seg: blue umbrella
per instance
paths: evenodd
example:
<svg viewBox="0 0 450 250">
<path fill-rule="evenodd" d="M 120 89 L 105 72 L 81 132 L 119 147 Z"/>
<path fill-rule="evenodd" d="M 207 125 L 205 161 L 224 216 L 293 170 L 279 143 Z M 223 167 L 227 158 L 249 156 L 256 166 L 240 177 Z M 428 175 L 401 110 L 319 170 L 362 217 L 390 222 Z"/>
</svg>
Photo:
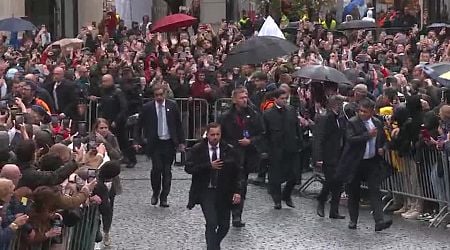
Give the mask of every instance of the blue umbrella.
<svg viewBox="0 0 450 250">
<path fill-rule="evenodd" d="M 34 26 L 31 22 L 18 18 L 17 18 L 11 17 L 13 18 L 9 18 L 1 20 L 0 21 L 0 30 L 3 31 L 16 32 L 33 30 L 37 29 L 35 25 Z"/>
</svg>

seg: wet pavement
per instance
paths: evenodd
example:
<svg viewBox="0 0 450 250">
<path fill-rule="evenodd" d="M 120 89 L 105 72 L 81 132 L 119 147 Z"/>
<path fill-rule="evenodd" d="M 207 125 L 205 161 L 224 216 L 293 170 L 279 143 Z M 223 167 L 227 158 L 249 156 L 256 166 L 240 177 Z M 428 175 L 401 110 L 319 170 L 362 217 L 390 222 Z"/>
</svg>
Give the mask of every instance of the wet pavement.
<svg viewBox="0 0 450 250">
<path fill-rule="evenodd" d="M 296 205 L 295 210 L 284 206 L 282 210 L 274 210 L 272 202 L 265 188 L 251 185 L 249 187 L 243 219 L 247 224 L 245 228 L 237 229 L 231 228 L 229 233 L 222 243 L 222 249 L 380 249 L 445 249 L 450 248 L 450 231 L 442 228 L 428 228 L 426 223 L 415 221 L 406 221 L 398 217 L 394 217 L 394 225 L 389 229 L 378 233 L 374 232 L 374 222 L 367 209 L 360 213 L 360 220 L 357 231 L 347 229 L 348 220 L 333 220 L 326 218 L 319 218 L 315 213 L 315 204 L 314 200 L 297 196 L 293 199 Z M 121 175 L 124 193 L 116 198 L 113 226 L 111 234 L 112 246 L 104 249 L 140 249 L 144 250 L 179 249 L 206 249 L 204 234 L 204 220 L 200 207 L 196 206 L 192 211 L 186 208 L 190 180 L 190 176 L 185 173 L 182 167 L 174 166 L 172 188 L 169 198 L 170 208 L 164 208 L 150 205 L 151 192 L 150 183 L 150 162 L 141 157 L 139 164 L 133 169 L 124 169 Z M 347 214 L 346 207 L 341 207 L 341 214 Z"/>
</svg>

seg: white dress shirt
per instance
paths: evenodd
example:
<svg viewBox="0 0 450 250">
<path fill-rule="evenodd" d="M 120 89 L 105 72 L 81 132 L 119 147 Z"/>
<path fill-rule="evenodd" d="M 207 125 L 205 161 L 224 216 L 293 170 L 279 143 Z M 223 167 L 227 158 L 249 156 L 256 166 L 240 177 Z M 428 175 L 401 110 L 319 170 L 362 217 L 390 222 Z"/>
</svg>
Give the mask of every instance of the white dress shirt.
<svg viewBox="0 0 450 250">
<path fill-rule="evenodd" d="M 370 159 L 374 157 L 375 157 L 376 151 L 376 137 L 372 137 L 374 138 L 371 138 L 367 141 L 364 155 L 363 159 Z M 368 119 L 370 120 L 364 121 L 363 121 L 368 131 L 369 131 L 374 128 L 375 128 L 375 126 L 372 120 L 372 118 Z"/>
<path fill-rule="evenodd" d="M 155 102 L 156 111 L 158 122 L 157 121 L 158 129 L 157 127 L 158 135 L 159 139 L 163 140 L 167 140 L 171 139 L 168 129 L 167 119 L 166 114 L 166 110 L 165 103 L 166 105 L 166 100 L 164 100 L 162 104 Z M 159 112 L 161 107 L 162 105 L 162 111 L 161 113 Z M 162 122 L 159 121 L 163 120 L 162 121 Z M 162 126 L 162 128 L 159 127 Z"/>
</svg>

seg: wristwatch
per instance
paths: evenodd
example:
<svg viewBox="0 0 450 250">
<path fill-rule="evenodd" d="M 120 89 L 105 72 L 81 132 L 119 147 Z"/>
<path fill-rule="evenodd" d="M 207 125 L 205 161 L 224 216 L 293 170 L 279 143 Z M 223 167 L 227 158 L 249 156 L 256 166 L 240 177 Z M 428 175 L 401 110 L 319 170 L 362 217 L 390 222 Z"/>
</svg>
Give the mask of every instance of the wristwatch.
<svg viewBox="0 0 450 250">
<path fill-rule="evenodd" d="M 19 226 L 15 223 L 14 222 L 10 224 L 10 228 L 14 230 L 14 231 L 18 230 Z"/>
</svg>

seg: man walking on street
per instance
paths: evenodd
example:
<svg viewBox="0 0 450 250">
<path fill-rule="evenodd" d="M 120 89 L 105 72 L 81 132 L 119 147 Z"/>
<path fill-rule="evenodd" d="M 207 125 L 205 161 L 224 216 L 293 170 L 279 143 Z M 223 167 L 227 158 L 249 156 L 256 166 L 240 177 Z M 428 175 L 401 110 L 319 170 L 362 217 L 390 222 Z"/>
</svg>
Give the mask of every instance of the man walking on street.
<svg viewBox="0 0 450 250">
<path fill-rule="evenodd" d="M 185 167 L 185 171 L 192 175 L 192 182 L 189 194 L 189 201 L 188 208 L 193 208 L 196 204 L 200 204 L 206 221 L 206 229 L 205 233 L 208 250 L 219 250 L 221 242 L 229 231 L 230 223 L 230 212 L 232 204 L 239 204 L 241 201 L 241 184 L 242 169 L 239 158 L 234 148 L 221 140 L 221 126 L 216 123 L 212 123 L 207 126 L 207 138 L 193 146 L 187 156 Z"/>
<path fill-rule="evenodd" d="M 344 143 L 344 138 L 345 128 L 344 122 L 340 115 L 344 98 L 336 95 L 329 98 L 327 111 L 321 115 L 319 114 L 316 120 L 316 125 L 314 130 L 313 151 L 313 156 L 317 167 L 322 169 L 325 179 L 320 193 L 317 198 L 318 202 L 317 212 L 318 216 L 323 217 L 325 216 L 324 208 L 330 194 L 331 192 L 331 203 L 329 217 L 333 219 L 345 219 L 345 216 L 339 215 L 338 211 L 341 192 L 342 190 L 342 183 L 335 181 L 335 171 L 341 155 Z"/>
<path fill-rule="evenodd" d="M 245 223 L 242 220 L 242 213 L 247 190 L 248 178 L 248 174 L 254 171 L 259 163 L 259 155 L 262 149 L 263 129 L 262 117 L 258 112 L 249 107 L 248 102 L 248 94 L 247 89 L 240 87 L 232 91 L 232 97 L 233 105 L 231 109 L 221 117 L 220 122 L 222 129 L 222 136 L 223 140 L 232 145 L 236 150 L 239 156 L 240 163 L 242 164 L 244 171 L 241 202 L 232 208 L 232 225 L 235 227 L 244 227 Z"/>
<path fill-rule="evenodd" d="M 279 89 L 274 91 L 273 95 L 275 99 L 275 106 L 264 112 L 263 116 L 266 134 L 266 138 L 269 148 L 269 157 L 270 161 L 269 174 L 269 190 L 275 204 L 274 209 L 282 209 L 281 201 L 284 200 L 289 207 L 295 207 L 291 198 L 291 194 L 296 183 L 298 171 L 294 168 L 299 168 L 299 152 L 301 148 L 302 133 L 296 111 L 292 106 L 287 105 L 288 94 L 283 90 Z M 286 182 L 283 192 L 281 192 L 281 183 Z"/>
<path fill-rule="evenodd" d="M 373 116 L 374 114 L 375 103 L 366 97 L 358 103 L 359 106 L 357 114 L 349 120 L 346 126 L 346 143 L 340 160 L 338 166 L 336 180 L 341 180 L 348 183 L 348 207 L 350 218 L 349 229 L 356 229 L 359 215 L 359 210 L 360 194 L 361 190 L 360 186 L 362 181 L 366 181 L 370 199 L 371 208 L 375 222 L 375 231 L 380 231 L 389 228 L 392 224 L 392 220 L 385 221 L 382 209 L 382 205 L 380 189 L 382 178 L 381 163 L 386 139 L 383 130 L 382 122 Z"/>
<path fill-rule="evenodd" d="M 143 106 L 141 113 L 139 115 L 138 129 L 136 130 L 135 139 L 140 139 L 140 132 L 142 129 L 147 143 L 145 152 L 152 159 L 151 182 L 153 193 L 151 200 L 151 205 L 156 205 L 159 198 L 161 207 L 169 207 L 167 200 L 170 191 L 172 178 L 171 167 L 175 157 L 176 150 L 184 151 L 185 147 L 185 138 L 182 127 L 179 109 L 175 102 L 166 99 L 166 88 L 162 85 L 155 85 L 153 89 L 154 97 L 154 101 L 149 102 Z"/>
</svg>

